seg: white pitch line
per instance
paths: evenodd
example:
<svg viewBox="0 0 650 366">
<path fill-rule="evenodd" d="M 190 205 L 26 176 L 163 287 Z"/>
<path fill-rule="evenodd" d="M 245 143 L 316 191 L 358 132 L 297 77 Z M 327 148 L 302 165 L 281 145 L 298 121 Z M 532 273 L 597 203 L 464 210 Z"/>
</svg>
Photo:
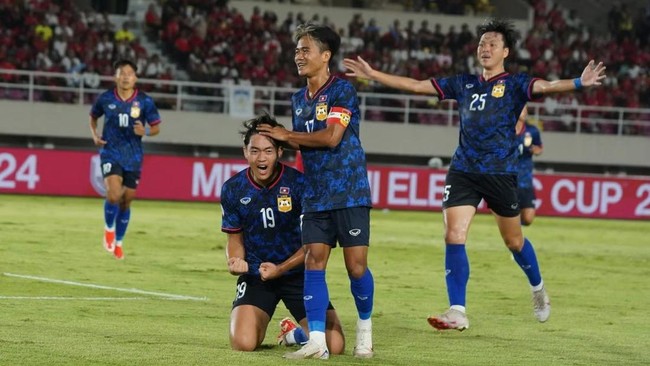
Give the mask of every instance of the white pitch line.
<svg viewBox="0 0 650 366">
<path fill-rule="evenodd" d="M 148 291 L 132 288 L 122 288 L 77 282 L 71 281 L 54 279 L 27 275 L 22 275 L 10 273 L 3 273 L 4 276 L 35 280 L 45 282 L 56 283 L 68 285 L 85 287 L 108 290 L 118 291 L 163 297 L 163 298 L 181 300 L 208 301 L 208 297 L 197 297 L 157 292 Z"/>
<path fill-rule="evenodd" d="M 98 301 L 102 301 L 141 300 L 151 300 L 151 298 L 141 297 L 71 297 L 49 296 L 0 296 L 0 300 L 75 300 Z M 167 300 L 172 300 L 171 298 Z"/>
</svg>

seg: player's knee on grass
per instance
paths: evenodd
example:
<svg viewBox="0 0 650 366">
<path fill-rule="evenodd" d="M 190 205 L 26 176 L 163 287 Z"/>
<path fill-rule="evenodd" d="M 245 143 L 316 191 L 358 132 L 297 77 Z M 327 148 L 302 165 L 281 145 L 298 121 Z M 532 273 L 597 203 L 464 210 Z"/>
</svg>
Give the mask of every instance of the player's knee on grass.
<svg viewBox="0 0 650 366">
<path fill-rule="evenodd" d="M 254 351 L 259 346 L 258 339 L 258 335 L 248 332 L 241 332 L 243 333 L 233 335 L 230 340 L 231 348 L 236 351 L 250 352 Z"/>
</svg>

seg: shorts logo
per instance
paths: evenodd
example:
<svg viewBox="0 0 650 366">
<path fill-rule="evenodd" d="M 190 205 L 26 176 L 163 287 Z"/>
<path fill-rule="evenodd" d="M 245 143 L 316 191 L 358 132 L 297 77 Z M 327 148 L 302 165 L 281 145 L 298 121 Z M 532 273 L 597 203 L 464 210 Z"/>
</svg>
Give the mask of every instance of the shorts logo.
<svg viewBox="0 0 650 366">
<path fill-rule="evenodd" d="M 516 210 L 518 207 L 518 203 L 515 203 L 510 206 L 512 208 L 510 209 Z"/>
<path fill-rule="evenodd" d="M 355 237 L 359 235 L 361 233 L 361 229 L 353 229 L 349 231 L 349 234 Z"/>
<path fill-rule="evenodd" d="M 132 118 L 138 118 L 140 115 L 140 104 L 138 101 L 134 101 L 132 104 L 131 108 L 130 115 Z"/>
<path fill-rule="evenodd" d="M 505 90 L 505 80 L 499 80 L 496 85 L 493 86 L 492 90 L 491 95 L 496 98 L 500 98 L 504 96 Z"/>
<path fill-rule="evenodd" d="M 320 103 L 316 105 L 316 119 L 320 121 L 322 121 L 326 119 L 327 117 L 327 103 Z"/>
<path fill-rule="evenodd" d="M 251 202 L 251 198 L 249 197 L 245 197 L 240 199 L 240 203 L 243 203 L 241 204 L 246 205 Z"/>
<path fill-rule="evenodd" d="M 310 295 L 307 295 L 303 297 L 303 300 L 308 301 L 312 299 L 314 297 Z"/>
<path fill-rule="evenodd" d="M 281 212 L 290 212 L 292 209 L 292 201 L 290 196 L 278 196 L 277 199 L 278 206 L 278 210 Z"/>
</svg>

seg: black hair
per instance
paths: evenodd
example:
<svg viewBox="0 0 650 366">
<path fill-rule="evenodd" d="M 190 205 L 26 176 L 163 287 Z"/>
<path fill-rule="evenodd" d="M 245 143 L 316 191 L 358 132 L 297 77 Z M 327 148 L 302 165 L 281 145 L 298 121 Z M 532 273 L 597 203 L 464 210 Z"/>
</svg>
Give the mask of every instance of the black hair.
<svg viewBox="0 0 650 366">
<path fill-rule="evenodd" d="M 304 36 L 308 36 L 315 40 L 319 45 L 321 52 L 330 51 L 333 57 L 338 51 L 340 47 L 341 39 L 338 33 L 333 30 L 329 27 L 308 22 L 298 26 L 295 31 L 293 37 L 295 44 Z"/>
<path fill-rule="evenodd" d="M 502 34 L 504 43 L 504 47 L 509 48 L 512 53 L 516 44 L 517 38 L 516 31 L 512 22 L 508 20 L 504 19 L 491 19 L 490 21 L 479 26 L 477 30 L 479 40 L 483 34 L 490 32 L 494 32 Z"/>
<path fill-rule="evenodd" d="M 116 71 L 126 65 L 131 66 L 131 67 L 137 74 L 137 66 L 133 61 L 126 59 L 121 59 L 117 61 L 113 64 L 114 71 L 115 70 Z"/>
<path fill-rule="evenodd" d="M 243 141 L 245 148 L 249 144 L 252 136 L 259 133 L 257 130 L 258 126 L 265 124 L 270 126 L 275 127 L 279 126 L 284 127 L 282 124 L 278 123 L 276 119 L 272 117 L 267 113 L 266 113 L 257 117 L 243 122 L 244 130 L 240 131 Z M 275 148 L 282 146 L 280 142 L 272 138 L 270 138 Z"/>
</svg>

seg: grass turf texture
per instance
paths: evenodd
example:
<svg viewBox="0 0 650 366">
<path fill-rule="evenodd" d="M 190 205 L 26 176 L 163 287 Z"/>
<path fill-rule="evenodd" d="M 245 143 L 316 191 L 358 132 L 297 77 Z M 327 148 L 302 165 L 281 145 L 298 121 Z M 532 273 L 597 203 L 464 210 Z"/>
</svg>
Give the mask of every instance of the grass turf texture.
<svg viewBox="0 0 650 366">
<path fill-rule="evenodd" d="M 299 362 L 281 359 L 287 348 L 275 346 L 278 321 L 289 313 L 280 303 L 260 352 L 244 353 L 229 350 L 228 323 L 236 278 L 227 272 L 224 256 L 225 234 L 221 233 L 219 204 L 145 201 L 134 201 L 129 229 L 124 244 L 126 260 L 117 262 L 101 245 L 103 205 L 101 199 L 0 195 L 0 365 L 284 365 Z M 329 290 L 347 335 L 346 355 L 331 357 L 328 364 L 423 365 L 582 365 L 645 364 L 650 360 L 649 317 L 650 289 L 646 282 L 650 274 L 650 221 L 628 221 L 548 218 L 540 217 L 525 232 L 535 246 L 553 306 L 551 318 L 545 325 L 534 320 L 527 281 L 502 243 L 492 216 L 478 215 L 472 225 L 468 246 L 471 269 L 468 297 L 469 330 L 462 332 L 437 332 L 426 323 L 427 315 L 443 311 L 448 307 L 444 280 L 444 251 L 441 213 L 373 210 L 370 261 L 376 284 L 374 319 L 375 358 L 361 361 L 352 357 L 356 314 L 339 248 L 333 251 L 328 270 Z M 5 274 L 27 275 L 112 287 L 208 298 L 204 301 L 174 300 L 160 296 L 44 282 Z"/>
</svg>

